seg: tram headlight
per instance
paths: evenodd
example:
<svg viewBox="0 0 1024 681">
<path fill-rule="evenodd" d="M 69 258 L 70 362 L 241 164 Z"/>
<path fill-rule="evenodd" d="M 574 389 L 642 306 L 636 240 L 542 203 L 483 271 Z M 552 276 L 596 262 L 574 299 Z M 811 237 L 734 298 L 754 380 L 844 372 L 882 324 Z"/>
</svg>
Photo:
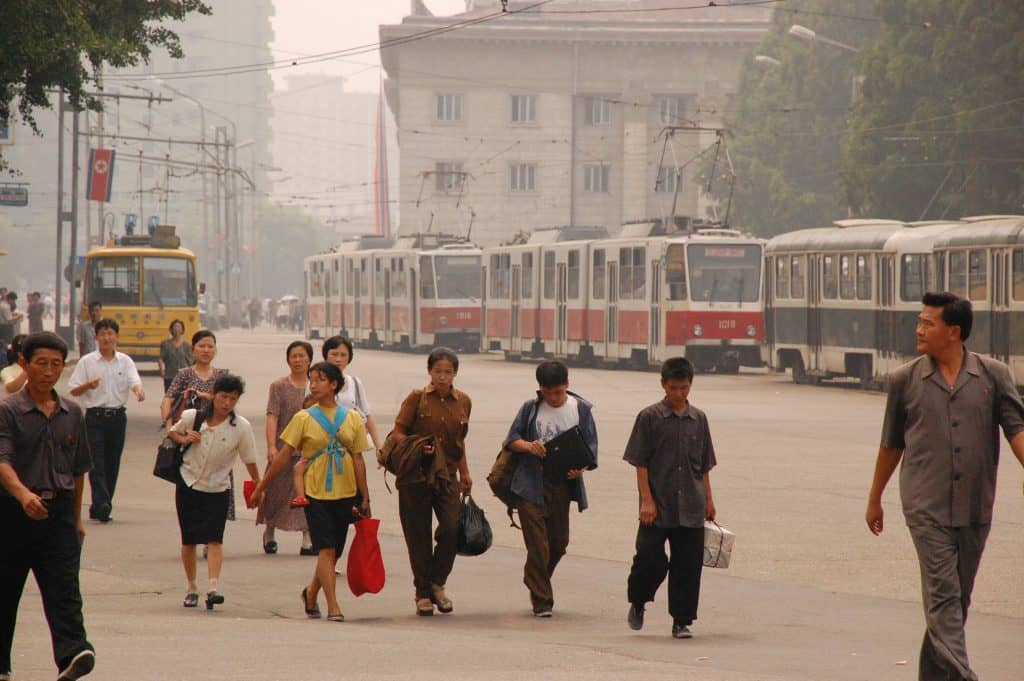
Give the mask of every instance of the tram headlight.
<svg viewBox="0 0 1024 681">
<path fill-rule="evenodd" d="M 703 334 L 703 327 L 699 324 L 695 324 L 692 329 L 693 335 L 700 338 Z"/>
<path fill-rule="evenodd" d="M 746 332 L 747 336 L 752 338 L 755 337 L 757 331 L 755 326 L 751 324 L 746 327 Z"/>
</svg>

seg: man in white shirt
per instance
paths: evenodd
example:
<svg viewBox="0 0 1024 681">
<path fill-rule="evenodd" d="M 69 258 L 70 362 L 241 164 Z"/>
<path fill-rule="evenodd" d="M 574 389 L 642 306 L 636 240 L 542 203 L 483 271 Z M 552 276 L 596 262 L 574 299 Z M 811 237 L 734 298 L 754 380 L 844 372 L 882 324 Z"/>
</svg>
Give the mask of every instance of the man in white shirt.
<svg viewBox="0 0 1024 681">
<path fill-rule="evenodd" d="M 117 351 L 119 325 L 114 319 L 101 319 L 95 323 L 95 335 L 98 349 L 80 357 L 69 381 L 70 392 L 85 409 L 88 437 L 94 465 L 89 477 L 91 492 L 90 518 L 106 523 L 111 519 L 112 501 L 117 481 L 126 432 L 126 404 L 129 392 L 133 393 L 140 403 L 145 398 L 140 376 L 133 359 Z"/>
</svg>

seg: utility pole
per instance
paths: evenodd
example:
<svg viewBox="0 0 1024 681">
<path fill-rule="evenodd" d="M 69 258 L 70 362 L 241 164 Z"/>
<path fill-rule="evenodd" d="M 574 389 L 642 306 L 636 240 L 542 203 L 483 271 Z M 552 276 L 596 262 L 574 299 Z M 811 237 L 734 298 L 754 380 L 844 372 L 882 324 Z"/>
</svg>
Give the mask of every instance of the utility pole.
<svg viewBox="0 0 1024 681">
<path fill-rule="evenodd" d="M 215 130 L 215 151 L 216 169 L 214 179 L 215 188 L 214 195 L 214 207 L 215 249 L 215 256 L 213 266 L 213 272 L 216 277 L 216 291 L 217 301 L 223 300 L 224 293 L 223 280 L 221 276 L 221 269 L 223 260 L 221 256 L 221 250 L 223 246 L 221 214 L 220 208 L 221 204 L 222 171 L 220 138 L 223 127 L 219 126 Z M 210 310 L 215 319 L 218 314 L 217 310 Z"/>
</svg>

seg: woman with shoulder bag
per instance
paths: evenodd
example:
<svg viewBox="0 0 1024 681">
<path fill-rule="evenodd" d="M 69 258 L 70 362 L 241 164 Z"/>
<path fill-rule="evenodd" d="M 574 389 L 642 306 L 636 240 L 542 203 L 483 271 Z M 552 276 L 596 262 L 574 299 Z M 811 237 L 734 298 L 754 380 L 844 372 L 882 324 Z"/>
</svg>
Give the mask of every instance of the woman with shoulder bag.
<svg viewBox="0 0 1024 681">
<path fill-rule="evenodd" d="M 445 586 L 457 553 L 460 509 L 460 494 L 467 495 L 471 492 L 472 484 L 465 452 L 465 442 L 472 404 L 468 395 L 454 387 L 453 383 L 458 371 L 459 361 L 455 351 L 440 346 L 428 355 L 427 366 L 430 383 L 423 389 L 413 390 L 404 400 L 397 416 L 391 437 L 400 443 L 408 437 L 422 436 L 430 438 L 421 450 L 424 457 L 444 455 L 444 474 L 429 485 L 424 474 L 417 470 L 396 480 L 399 494 L 399 512 L 414 578 L 416 613 L 421 616 L 432 616 L 435 605 L 440 613 L 453 612 L 453 603 L 446 595 Z M 432 513 L 437 517 L 437 532 L 432 536 Z"/>
<path fill-rule="evenodd" d="M 189 586 L 182 606 L 188 608 L 197 607 L 199 598 L 196 576 L 196 545 L 203 544 L 208 547 L 208 574 L 209 584 L 205 599 L 207 610 L 225 601 L 217 589 L 223 559 L 223 535 L 228 513 L 230 489 L 229 474 L 237 457 L 242 460 L 251 478 L 258 483 L 260 478 L 254 437 L 250 423 L 244 418 L 236 415 L 234 409 L 244 390 L 242 378 L 225 373 L 214 382 L 211 404 L 200 412 L 195 409 L 185 409 L 180 420 L 169 429 L 168 436 L 178 444 L 189 447 L 184 455 L 175 495 L 175 502 L 181 535 L 181 558 Z M 200 428 L 195 430 L 196 419 L 201 419 Z"/>
</svg>

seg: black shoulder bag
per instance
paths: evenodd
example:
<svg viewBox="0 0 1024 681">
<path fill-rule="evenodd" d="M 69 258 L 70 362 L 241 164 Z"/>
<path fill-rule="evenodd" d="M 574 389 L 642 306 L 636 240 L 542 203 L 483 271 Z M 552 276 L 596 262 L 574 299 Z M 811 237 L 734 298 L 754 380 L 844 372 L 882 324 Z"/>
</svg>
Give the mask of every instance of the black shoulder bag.
<svg viewBox="0 0 1024 681">
<path fill-rule="evenodd" d="M 192 444 L 178 445 L 168 434 L 158 447 L 156 459 L 153 471 L 153 475 L 175 485 L 180 478 L 180 468 L 183 462 L 183 456 Z M 193 430 L 199 431 L 206 416 L 206 409 L 197 409 Z"/>
</svg>

